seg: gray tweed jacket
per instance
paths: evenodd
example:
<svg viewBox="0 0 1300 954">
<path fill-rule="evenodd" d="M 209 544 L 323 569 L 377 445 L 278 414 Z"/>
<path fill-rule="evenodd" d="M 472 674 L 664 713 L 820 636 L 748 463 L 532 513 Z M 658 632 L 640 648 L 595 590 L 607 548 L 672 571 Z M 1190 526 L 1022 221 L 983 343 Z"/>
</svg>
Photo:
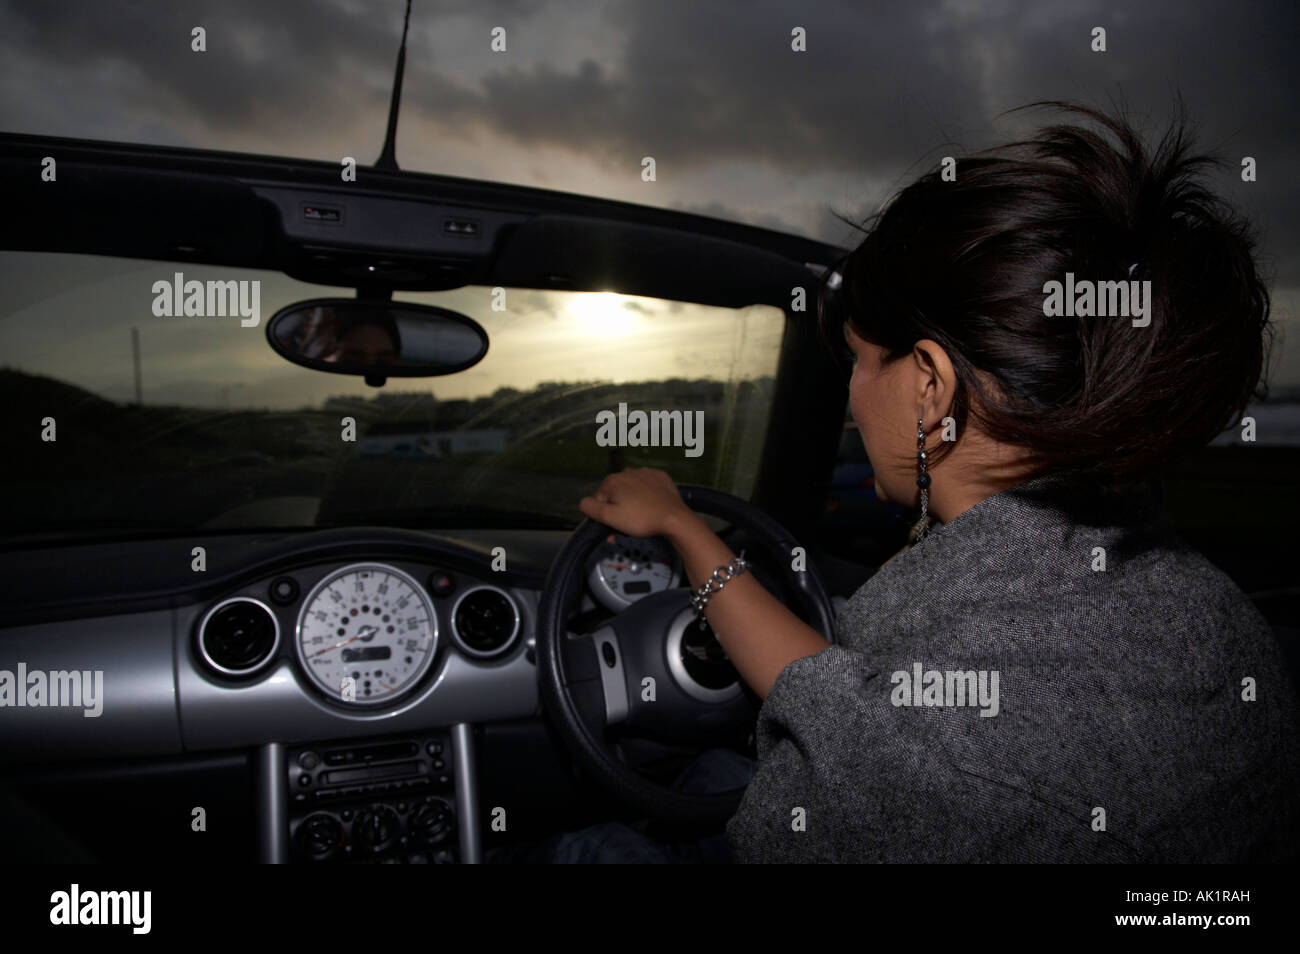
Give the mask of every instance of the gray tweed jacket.
<svg viewBox="0 0 1300 954">
<path fill-rule="evenodd" d="M 1247 597 L 1227 576 L 1176 537 L 1150 491 L 1110 499 L 1054 474 L 989 497 L 929 535 L 866 581 L 837 618 L 837 645 L 786 666 L 759 712 L 757 771 L 726 833 L 738 862 L 1222 862 L 1278 860 L 1295 857 L 1300 827 L 1300 761 L 1295 694 L 1272 631 Z"/>
</svg>

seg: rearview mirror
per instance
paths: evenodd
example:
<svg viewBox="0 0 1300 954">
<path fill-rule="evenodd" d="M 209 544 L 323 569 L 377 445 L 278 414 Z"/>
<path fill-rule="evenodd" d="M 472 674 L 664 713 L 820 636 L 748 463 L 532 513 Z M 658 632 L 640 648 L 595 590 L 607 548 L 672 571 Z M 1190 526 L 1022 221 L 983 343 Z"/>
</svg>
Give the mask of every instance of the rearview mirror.
<svg viewBox="0 0 1300 954">
<path fill-rule="evenodd" d="M 488 337 L 484 329 L 470 317 L 439 307 L 381 300 L 339 299 L 316 299 L 296 303 L 281 309 L 267 322 L 266 335 L 273 349 L 289 361 L 316 370 L 348 374 L 362 374 L 380 384 L 385 377 L 415 377 L 445 375 L 463 370 L 479 362 L 487 352 Z"/>
</svg>

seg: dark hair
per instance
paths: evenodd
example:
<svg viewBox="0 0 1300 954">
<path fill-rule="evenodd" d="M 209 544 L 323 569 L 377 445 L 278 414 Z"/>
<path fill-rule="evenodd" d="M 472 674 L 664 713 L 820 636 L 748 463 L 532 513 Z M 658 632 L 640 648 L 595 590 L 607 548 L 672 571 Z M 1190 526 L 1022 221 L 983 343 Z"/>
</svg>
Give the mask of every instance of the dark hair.
<svg viewBox="0 0 1300 954">
<path fill-rule="evenodd" d="M 1255 229 L 1197 181 L 1202 167 L 1226 165 L 1211 156 L 1191 156 L 1184 109 L 1151 155 L 1127 121 L 1072 102 L 1043 101 L 1022 108 L 1051 106 L 1090 118 L 1114 135 L 1117 146 L 1095 130 L 1071 125 L 1049 125 L 1032 138 L 956 159 L 954 182 L 934 170 L 903 190 L 862 228 L 867 236 L 824 280 L 818 318 L 823 334 L 839 336 L 841 328 L 827 320 L 827 281 L 837 270 L 843 278 L 839 314 L 859 336 L 886 349 L 885 363 L 904 357 L 921 338 L 937 341 L 949 355 L 958 378 L 952 413 L 960 440 L 970 414 L 993 439 L 1025 448 L 1032 471 L 1089 471 L 1115 485 L 1156 475 L 1162 466 L 1238 422 L 1260 379 L 1272 337 L 1269 291 L 1255 268 Z M 1150 326 L 1134 327 L 1127 319 L 1111 317 L 1044 317 L 1044 284 L 1073 271 L 1078 279 L 1128 281 L 1132 264 L 1140 264 L 1132 279 L 1151 279 Z M 952 447 L 946 443 L 932 455 L 937 463 Z M 986 372 L 994 388 L 987 388 L 976 372 Z"/>
</svg>

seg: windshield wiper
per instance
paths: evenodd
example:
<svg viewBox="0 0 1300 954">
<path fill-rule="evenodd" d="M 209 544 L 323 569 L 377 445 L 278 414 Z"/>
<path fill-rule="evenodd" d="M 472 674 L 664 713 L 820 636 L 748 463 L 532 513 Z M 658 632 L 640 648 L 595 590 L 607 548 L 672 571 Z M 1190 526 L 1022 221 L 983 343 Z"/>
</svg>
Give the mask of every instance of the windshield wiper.
<svg viewBox="0 0 1300 954">
<path fill-rule="evenodd" d="M 82 522 L 78 527 L 35 531 L 23 531 L 0 537 L 0 551 L 57 546 L 87 545 L 183 537 L 204 537 L 267 534 L 300 534 L 320 529 L 351 527 L 364 525 L 426 529 L 531 529 L 572 531 L 577 522 L 547 514 L 482 508 L 414 508 L 409 510 L 386 510 L 343 514 L 337 519 L 311 525 L 208 527 L 144 526 L 115 524 L 111 522 L 88 526 Z"/>
<path fill-rule="evenodd" d="M 521 529 L 572 530 L 576 525 L 576 521 L 552 515 L 533 512 L 484 508 L 451 508 L 429 507 L 395 510 L 391 509 L 343 513 L 325 522 L 317 522 L 317 528 L 355 526 L 365 524 L 404 527 L 417 527 L 421 529 Z"/>
<path fill-rule="evenodd" d="M 278 534 L 301 533 L 315 528 L 301 525 L 277 526 L 224 527 L 220 528 L 203 527 L 149 526 L 105 524 L 88 527 L 83 524 L 75 528 L 20 532 L 0 538 L 0 551 L 49 546 L 87 545 L 184 537 L 198 538 L 229 535 Z"/>
</svg>

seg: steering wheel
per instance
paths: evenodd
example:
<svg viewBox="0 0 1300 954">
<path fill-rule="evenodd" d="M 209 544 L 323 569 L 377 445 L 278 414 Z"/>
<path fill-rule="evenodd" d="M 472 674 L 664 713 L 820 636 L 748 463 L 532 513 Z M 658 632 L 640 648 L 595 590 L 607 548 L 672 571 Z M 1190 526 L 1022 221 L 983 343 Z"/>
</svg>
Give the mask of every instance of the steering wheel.
<svg viewBox="0 0 1300 954">
<path fill-rule="evenodd" d="M 589 634 L 569 634 L 565 621 L 584 584 L 591 553 L 614 531 L 606 525 L 585 518 L 558 554 L 549 571 L 538 610 L 536 645 L 542 699 L 561 736 L 581 766 L 622 801 L 652 818 L 691 822 L 722 822 L 735 813 L 745 788 L 714 794 L 682 792 L 645 777 L 622 758 L 616 742 L 606 739 L 611 731 L 629 730 L 658 741 L 703 750 L 754 726 L 758 709 L 729 663 L 704 659 L 686 649 L 707 637 L 690 605 L 691 590 L 686 586 L 646 595 Z M 677 487 L 688 508 L 719 517 L 749 532 L 774 567 L 783 567 L 813 627 L 834 642 L 834 611 L 822 580 L 809 561 L 802 570 L 790 570 L 795 541 L 781 525 L 745 500 L 704 486 L 682 484 Z"/>
</svg>

